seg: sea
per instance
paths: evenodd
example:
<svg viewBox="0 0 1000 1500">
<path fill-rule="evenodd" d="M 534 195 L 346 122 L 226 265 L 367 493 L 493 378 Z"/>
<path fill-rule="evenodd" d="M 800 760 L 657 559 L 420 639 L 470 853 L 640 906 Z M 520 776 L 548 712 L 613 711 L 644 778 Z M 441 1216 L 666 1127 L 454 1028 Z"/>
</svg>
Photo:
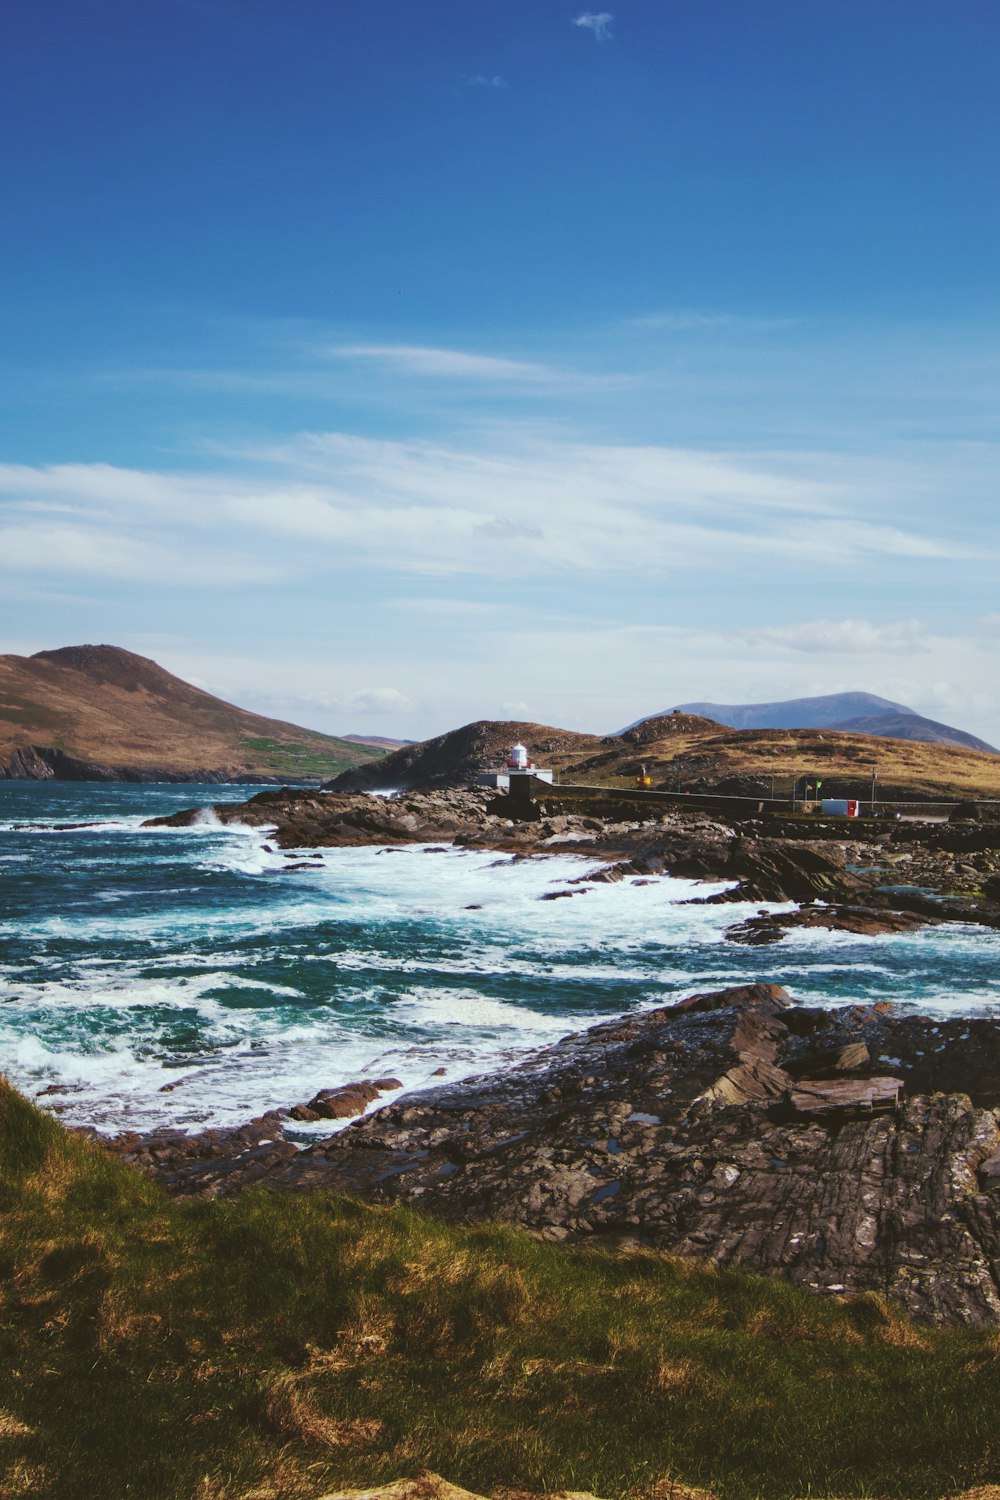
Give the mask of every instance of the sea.
<svg viewBox="0 0 1000 1500">
<path fill-rule="evenodd" d="M 305 867 L 271 845 L 266 830 L 217 822 L 208 804 L 243 801 L 255 790 L 245 787 L 0 782 L 0 1072 L 67 1122 L 109 1132 L 238 1124 L 269 1109 L 305 1102 L 320 1088 L 391 1074 L 409 1091 L 513 1067 L 523 1053 L 604 1019 L 669 1003 L 691 992 L 758 980 L 781 983 L 801 1002 L 843 1005 L 889 1000 L 940 1016 L 995 1014 L 1000 1006 L 1000 933 L 960 924 L 871 938 L 808 929 L 769 947 L 743 947 L 724 940 L 725 929 L 761 907 L 698 904 L 722 885 L 664 877 L 580 888 L 571 883 L 597 866 L 571 849 L 536 858 L 436 846 L 325 849 Z M 193 828 L 149 829 L 143 822 L 191 806 L 207 808 Z"/>
</svg>

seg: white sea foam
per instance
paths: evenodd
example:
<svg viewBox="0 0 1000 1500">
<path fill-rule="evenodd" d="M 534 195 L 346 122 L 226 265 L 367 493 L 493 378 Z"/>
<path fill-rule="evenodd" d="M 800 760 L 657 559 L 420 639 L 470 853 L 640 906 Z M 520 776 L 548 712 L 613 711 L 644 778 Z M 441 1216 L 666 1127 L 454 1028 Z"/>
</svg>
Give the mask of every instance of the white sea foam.
<svg viewBox="0 0 1000 1500">
<path fill-rule="evenodd" d="M 427 853 L 420 847 L 323 850 L 308 870 L 288 871 L 289 855 L 267 851 L 268 831 L 206 821 L 194 829 L 138 831 L 149 807 L 81 844 L 71 832 L 58 848 L 47 834 L 35 868 L 43 876 L 63 848 L 72 880 L 11 926 L 14 940 L 0 977 L 0 1047 L 11 1076 L 34 1092 L 54 1082 L 68 1092 L 47 1096 L 72 1120 L 91 1120 L 108 1129 L 131 1125 L 228 1123 L 309 1098 L 317 1088 L 368 1076 L 395 1075 L 411 1090 L 439 1082 L 438 1067 L 452 1078 L 506 1066 L 518 1052 L 629 1008 L 664 1004 L 684 993 L 760 978 L 783 982 L 798 997 L 839 1005 L 891 995 L 943 1014 L 994 1009 L 1000 1000 L 1000 934 L 954 926 L 871 939 L 798 929 L 772 948 L 746 949 L 721 941 L 725 928 L 756 912 L 758 904 L 684 904 L 724 887 L 674 879 L 577 887 L 569 883 L 597 867 L 592 859 L 567 851 L 525 861 L 480 850 Z M 11 834 L 18 863 L 31 863 L 38 835 Z M 586 892 L 561 901 L 539 899 L 558 890 Z"/>
</svg>

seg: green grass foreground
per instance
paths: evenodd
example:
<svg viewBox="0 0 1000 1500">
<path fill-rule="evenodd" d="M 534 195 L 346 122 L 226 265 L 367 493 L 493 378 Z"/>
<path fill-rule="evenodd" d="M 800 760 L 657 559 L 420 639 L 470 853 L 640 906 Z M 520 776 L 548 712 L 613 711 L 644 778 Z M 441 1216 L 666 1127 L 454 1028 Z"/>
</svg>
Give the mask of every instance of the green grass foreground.
<svg viewBox="0 0 1000 1500">
<path fill-rule="evenodd" d="M 472 1490 L 588 1490 L 605 1497 L 649 1494 L 668 1475 L 713 1489 L 724 1500 L 802 1496 L 941 1497 L 1000 1473 L 1000 1349 L 996 1335 L 916 1330 L 875 1298 L 840 1305 L 809 1298 L 787 1284 L 655 1258 L 567 1252 L 501 1226 L 456 1230 L 406 1212 L 380 1210 L 329 1196 L 250 1193 L 232 1202 L 177 1203 L 0 1084 L 0 1495 L 50 1500 L 286 1500 L 433 1470 Z"/>
</svg>

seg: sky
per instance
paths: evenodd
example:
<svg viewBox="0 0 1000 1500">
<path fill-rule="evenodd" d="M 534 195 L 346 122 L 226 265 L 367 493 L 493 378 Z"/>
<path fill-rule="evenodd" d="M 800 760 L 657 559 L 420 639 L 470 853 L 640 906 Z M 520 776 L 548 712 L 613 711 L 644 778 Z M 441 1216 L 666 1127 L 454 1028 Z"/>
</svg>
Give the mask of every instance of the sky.
<svg viewBox="0 0 1000 1500">
<path fill-rule="evenodd" d="M 999 742 L 1000 449 L 1000 11 L 991 0 L 607 0 L 607 10 L 550 0 L 34 0 L 5 9 L 0 87 L 0 652 L 102 641 L 135 650 L 230 701 L 321 730 L 422 738 L 483 716 L 606 732 L 682 701 L 753 702 L 860 688 Z"/>
</svg>

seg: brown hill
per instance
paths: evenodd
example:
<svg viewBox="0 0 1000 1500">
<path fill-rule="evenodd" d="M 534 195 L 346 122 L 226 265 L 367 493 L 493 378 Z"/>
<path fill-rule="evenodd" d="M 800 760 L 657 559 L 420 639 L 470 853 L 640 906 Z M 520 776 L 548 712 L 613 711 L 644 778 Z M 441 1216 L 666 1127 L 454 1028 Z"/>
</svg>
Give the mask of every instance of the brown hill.
<svg viewBox="0 0 1000 1500">
<path fill-rule="evenodd" d="M 869 795 L 874 770 L 879 795 L 884 798 L 1000 799 L 1000 756 L 959 746 L 817 729 L 731 730 L 699 715 L 676 713 L 651 718 L 621 734 L 601 737 L 516 721 L 481 721 L 386 756 L 382 761 L 347 772 L 331 784 L 338 790 L 378 790 L 469 786 L 480 771 L 501 769 L 512 744 L 522 740 L 538 763 L 553 768 L 560 780 L 610 786 L 632 785 L 644 765 L 655 786 L 671 789 L 757 795 L 788 794 L 794 781 L 821 780 L 823 796 Z"/>
<path fill-rule="evenodd" d="M 375 763 L 344 772 L 329 784 L 336 791 L 354 791 L 460 787 L 470 785 L 480 772 L 503 769 L 513 744 L 521 742 L 530 747 L 533 758 L 540 764 L 555 764 L 554 757 L 571 764 L 604 742 L 599 737 L 522 721 L 481 721 L 476 721 L 426 741 L 406 746 Z"/>
<path fill-rule="evenodd" d="M 874 774 L 880 797 L 1000 799 L 1000 759 L 992 752 L 969 749 L 950 743 L 932 743 L 835 730 L 789 729 L 729 730 L 716 727 L 714 732 L 693 736 L 685 742 L 660 740 L 643 748 L 643 757 L 652 762 L 650 773 L 667 788 L 755 793 L 787 793 L 793 780 L 821 780 L 823 796 L 867 795 Z M 629 774 L 622 765 L 618 774 Z"/>
<path fill-rule="evenodd" d="M 378 755 L 377 751 L 240 709 L 181 680 L 148 659 L 109 645 L 85 645 L 41 652 L 31 657 L 0 656 L 0 778 L 165 780 L 318 779 Z"/>
</svg>

